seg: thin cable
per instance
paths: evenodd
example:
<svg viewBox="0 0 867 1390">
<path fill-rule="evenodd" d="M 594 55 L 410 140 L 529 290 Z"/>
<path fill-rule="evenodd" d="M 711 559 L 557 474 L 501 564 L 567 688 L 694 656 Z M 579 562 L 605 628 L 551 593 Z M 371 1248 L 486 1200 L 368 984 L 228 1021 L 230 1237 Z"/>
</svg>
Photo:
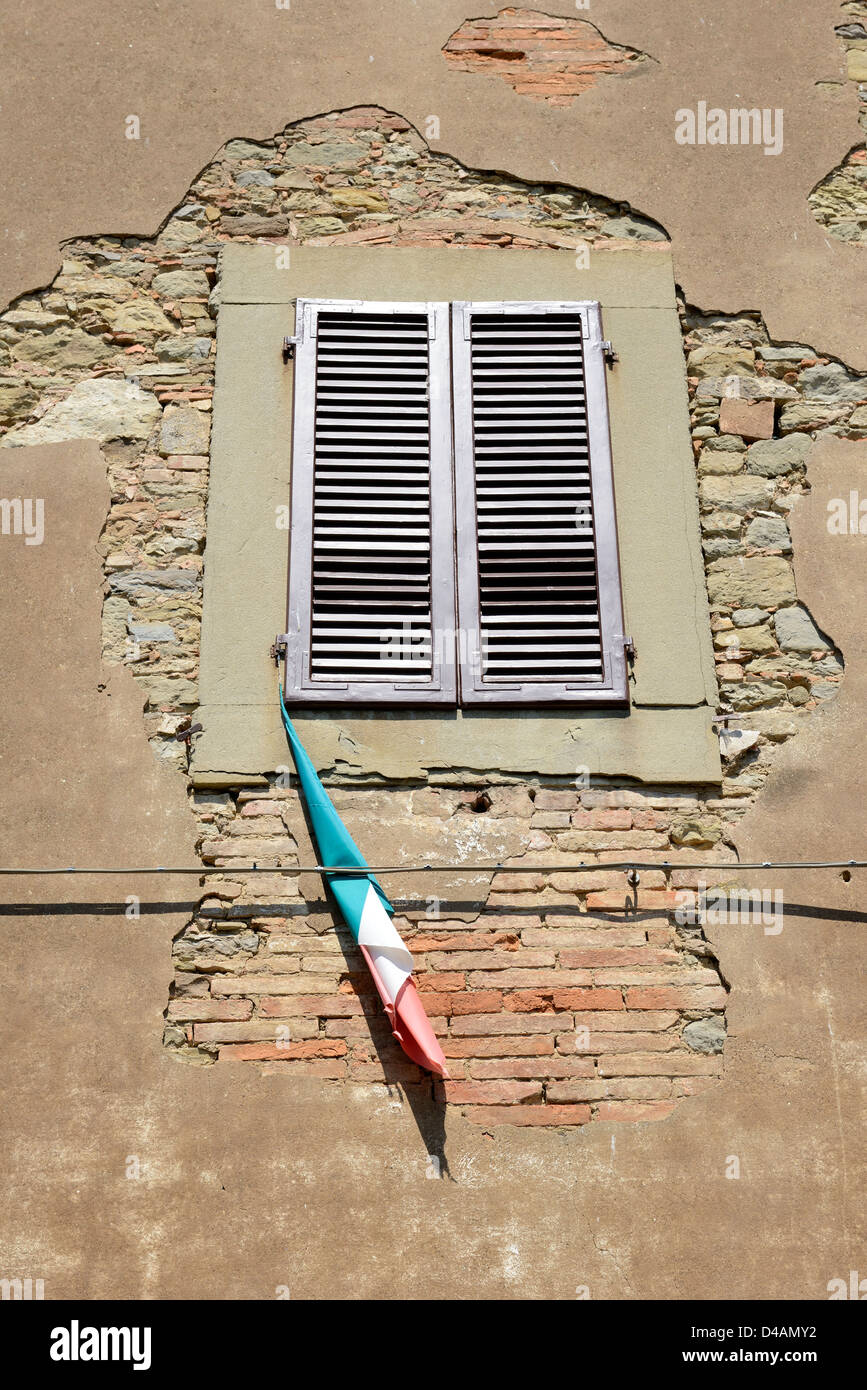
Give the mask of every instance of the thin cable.
<svg viewBox="0 0 867 1390">
<path fill-rule="evenodd" d="M 393 866 L 321 865 L 271 867 L 255 865 L 243 868 L 200 865 L 193 867 L 105 867 L 19 868 L 0 867 L 0 876 L 113 875 L 203 875 L 217 873 L 233 876 L 239 874 L 276 874 L 296 876 L 302 873 L 334 874 L 364 876 L 369 874 L 444 873 L 482 874 L 499 872 L 518 873 L 550 873 L 603 871 L 644 872 L 662 869 L 729 869 L 739 871 L 766 869 L 795 870 L 822 869 L 846 869 L 867 867 L 867 860 L 850 859 L 842 861 L 762 861 L 756 862 L 720 861 L 636 861 L 559 863 L 555 864 L 426 864 Z"/>
</svg>

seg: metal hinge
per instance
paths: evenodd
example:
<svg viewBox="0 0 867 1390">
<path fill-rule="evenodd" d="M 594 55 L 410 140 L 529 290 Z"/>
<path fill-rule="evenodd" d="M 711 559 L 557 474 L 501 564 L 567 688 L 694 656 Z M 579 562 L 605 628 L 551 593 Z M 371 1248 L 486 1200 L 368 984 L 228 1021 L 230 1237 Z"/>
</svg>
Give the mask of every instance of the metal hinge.
<svg viewBox="0 0 867 1390">
<path fill-rule="evenodd" d="M 273 643 L 270 648 L 270 655 L 275 664 L 279 666 L 281 660 L 286 658 L 288 651 L 288 633 L 277 634 Z"/>
<path fill-rule="evenodd" d="M 625 636 L 623 639 L 624 648 L 627 659 L 631 662 L 635 661 L 636 651 L 634 643 L 631 637 Z"/>
<path fill-rule="evenodd" d="M 284 336 L 281 351 L 284 364 L 288 363 L 295 355 L 296 346 L 300 343 L 301 339 L 300 335 L 298 336 Z"/>
<path fill-rule="evenodd" d="M 602 340 L 601 347 L 607 364 L 610 366 L 619 361 L 619 357 L 610 340 Z"/>
</svg>

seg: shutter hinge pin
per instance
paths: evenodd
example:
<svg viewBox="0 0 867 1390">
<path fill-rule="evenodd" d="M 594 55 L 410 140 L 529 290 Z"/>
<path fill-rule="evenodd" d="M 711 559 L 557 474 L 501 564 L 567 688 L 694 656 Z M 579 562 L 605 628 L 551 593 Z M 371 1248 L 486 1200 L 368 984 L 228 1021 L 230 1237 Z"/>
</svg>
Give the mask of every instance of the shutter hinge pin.
<svg viewBox="0 0 867 1390">
<path fill-rule="evenodd" d="M 636 649 L 632 638 L 628 636 L 623 638 L 623 643 L 627 659 L 631 662 L 635 661 Z"/>
<path fill-rule="evenodd" d="M 295 349 L 300 340 L 298 336 L 284 336 L 281 350 L 283 363 L 285 364 L 295 357 Z"/>
<path fill-rule="evenodd" d="M 606 362 L 610 367 L 619 361 L 619 356 L 615 350 L 610 340 L 603 340 L 601 346 Z"/>
<path fill-rule="evenodd" d="M 281 660 L 286 658 L 288 651 L 288 633 L 277 634 L 273 643 L 270 648 L 270 658 L 279 666 Z"/>
</svg>

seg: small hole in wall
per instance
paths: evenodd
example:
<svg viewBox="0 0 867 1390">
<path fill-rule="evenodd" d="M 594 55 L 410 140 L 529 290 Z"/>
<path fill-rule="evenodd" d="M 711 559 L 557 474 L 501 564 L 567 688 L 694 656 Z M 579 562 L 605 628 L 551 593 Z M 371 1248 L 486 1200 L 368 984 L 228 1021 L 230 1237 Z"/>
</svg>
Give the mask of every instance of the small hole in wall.
<svg viewBox="0 0 867 1390">
<path fill-rule="evenodd" d="M 850 870 L 847 869 L 842 871 L 841 876 L 842 880 L 847 883 L 851 881 L 852 875 Z"/>
<path fill-rule="evenodd" d="M 491 804 L 491 800 L 487 793 L 480 791 L 469 804 L 469 809 L 478 813 L 483 813 L 490 809 Z"/>
<path fill-rule="evenodd" d="M 489 58 L 504 61 L 526 61 L 526 53 L 518 50 L 498 49 L 494 48 L 486 49 L 480 48 L 476 50 L 479 57 Z"/>
</svg>

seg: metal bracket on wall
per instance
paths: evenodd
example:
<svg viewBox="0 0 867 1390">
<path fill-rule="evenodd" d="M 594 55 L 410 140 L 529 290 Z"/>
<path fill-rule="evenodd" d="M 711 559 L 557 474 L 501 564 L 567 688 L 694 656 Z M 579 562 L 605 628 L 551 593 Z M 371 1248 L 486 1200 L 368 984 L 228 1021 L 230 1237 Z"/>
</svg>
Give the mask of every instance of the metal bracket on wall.
<svg viewBox="0 0 867 1390">
<path fill-rule="evenodd" d="M 275 664 L 279 666 L 281 660 L 286 658 L 288 650 L 288 633 L 283 633 L 276 636 L 274 641 L 270 648 L 270 655 Z"/>
<path fill-rule="evenodd" d="M 612 366 L 619 361 L 619 357 L 610 340 L 603 340 L 601 346 L 605 360 L 608 366 Z"/>
<path fill-rule="evenodd" d="M 295 351 L 296 347 L 301 340 L 300 336 L 284 336 L 281 351 L 284 364 L 288 363 L 295 355 Z"/>
</svg>

